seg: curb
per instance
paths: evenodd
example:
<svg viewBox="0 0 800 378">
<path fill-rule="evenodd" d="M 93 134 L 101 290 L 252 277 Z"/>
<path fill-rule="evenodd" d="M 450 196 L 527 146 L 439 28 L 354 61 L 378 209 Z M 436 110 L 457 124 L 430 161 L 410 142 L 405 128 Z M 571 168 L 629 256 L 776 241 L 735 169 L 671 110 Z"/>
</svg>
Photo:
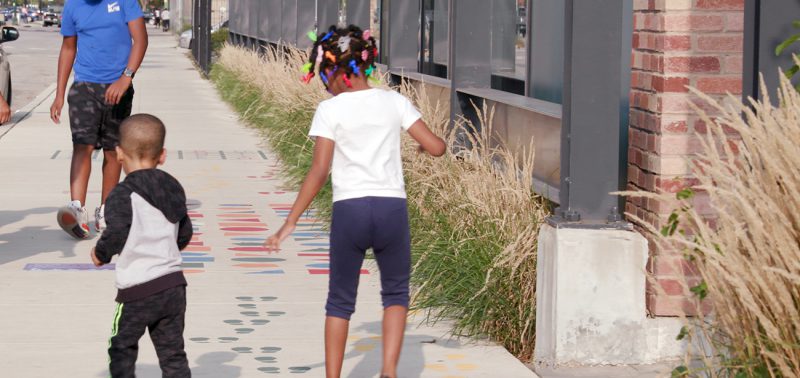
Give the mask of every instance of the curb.
<svg viewBox="0 0 800 378">
<path fill-rule="evenodd" d="M 56 84 L 52 84 L 38 95 L 29 103 L 22 108 L 17 110 L 12 116 L 8 124 L 0 126 L 0 140 L 20 123 L 30 117 L 34 110 L 47 100 L 56 90 Z"/>
</svg>

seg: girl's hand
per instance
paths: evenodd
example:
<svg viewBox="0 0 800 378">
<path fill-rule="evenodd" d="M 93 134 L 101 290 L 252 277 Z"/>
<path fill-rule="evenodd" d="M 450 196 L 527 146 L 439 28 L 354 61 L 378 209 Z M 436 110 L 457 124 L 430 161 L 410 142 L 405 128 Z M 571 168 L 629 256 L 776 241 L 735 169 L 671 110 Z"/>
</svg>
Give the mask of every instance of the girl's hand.
<svg viewBox="0 0 800 378">
<path fill-rule="evenodd" d="M 265 242 L 263 246 L 269 250 L 277 252 L 280 248 L 280 244 L 289 236 L 293 233 L 296 227 L 295 224 L 284 223 L 282 227 L 273 235 L 268 238 Z"/>
</svg>

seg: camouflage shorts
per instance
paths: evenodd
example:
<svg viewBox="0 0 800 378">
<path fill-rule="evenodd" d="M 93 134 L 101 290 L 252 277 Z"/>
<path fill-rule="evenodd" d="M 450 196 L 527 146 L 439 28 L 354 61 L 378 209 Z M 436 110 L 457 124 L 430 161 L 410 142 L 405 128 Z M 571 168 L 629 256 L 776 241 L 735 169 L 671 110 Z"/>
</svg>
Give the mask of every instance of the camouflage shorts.
<svg viewBox="0 0 800 378">
<path fill-rule="evenodd" d="M 75 82 L 70 89 L 68 95 L 70 126 L 72 134 L 72 140 L 74 144 L 92 145 L 103 150 L 113 150 L 119 144 L 119 127 L 122 121 L 131 114 L 134 91 L 132 86 L 122 97 L 119 104 L 112 106 L 105 103 L 105 97 L 106 89 L 112 84 L 103 84 L 84 82 Z"/>
</svg>

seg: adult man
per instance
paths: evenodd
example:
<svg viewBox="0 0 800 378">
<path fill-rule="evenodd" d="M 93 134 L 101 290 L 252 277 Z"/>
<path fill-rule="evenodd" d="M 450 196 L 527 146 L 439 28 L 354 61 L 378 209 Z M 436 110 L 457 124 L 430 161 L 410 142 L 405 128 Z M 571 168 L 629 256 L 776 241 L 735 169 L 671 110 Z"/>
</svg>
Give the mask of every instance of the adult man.
<svg viewBox="0 0 800 378">
<path fill-rule="evenodd" d="M 57 218 L 60 226 L 73 237 L 86 239 L 89 235 L 88 217 L 85 207 L 92 155 L 95 148 L 102 148 L 104 153 L 101 204 L 95 211 L 95 230 L 99 232 L 103 226 L 104 209 L 103 205 L 108 194 L 119 181 L 120 169 L 115 150 L 118 143 L 120 122 L 129 116 L 132 108 L 133 94 L 132 80 L 144 57 L 147 48 L 148 40 L 142 12 L 138 0 L 71 0 L 66 3 L 63 13 L 61 34 L 63 39 L 58 66 L 58 85 L 55 100 L 51 107 L 51 119 L 59 124 L 68 80 L 74 64 L 75 78 L 69 93 L 69 114 L 73 145 L 70 179 L 71 202 L 59 210 Z"/>
</svg>

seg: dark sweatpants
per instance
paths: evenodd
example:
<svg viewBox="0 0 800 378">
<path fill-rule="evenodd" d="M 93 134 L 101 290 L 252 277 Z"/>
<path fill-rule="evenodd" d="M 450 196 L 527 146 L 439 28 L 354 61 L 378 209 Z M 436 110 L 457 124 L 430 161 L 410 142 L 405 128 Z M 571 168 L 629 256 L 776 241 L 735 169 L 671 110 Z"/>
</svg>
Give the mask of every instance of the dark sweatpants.
<svg viewBox="0 0 800 378">
<path fill-rule="evenodd" d="M 337 317 L 349 320 L 354 311 L 362 263 L 367 249 L 373 248 L 379 269 L 382 288 L 381 295 L 384 308 L 396 305 L 408 307 L 409 301 L 409 281 L 411 260 L 410 251 L 410 235 L 406 200 L 401 198 L 377 197 L 364 197 L 360 198 L 337 201 L 333 204 L 333 208 L 330 241 L 330 267 L 329 290 L 326 308 L 327 316 Z"/>
<path fill-rule="evenodd" d="M 113 325 L 109 348 L 111 378 L 135 377 L 135 364 L 138 352 L 138 341 L 144 333 L 145 329 L 149 330 L 150 336 L 156 350 L 162 372 L 164 378 L 191 377 L 188 361 L 184 349 L 183 333 L 186 304 L 186 292 L 185 286 L 177 286 L 140 300 L 124 303 L 118 303 Z"/>
</svg>

